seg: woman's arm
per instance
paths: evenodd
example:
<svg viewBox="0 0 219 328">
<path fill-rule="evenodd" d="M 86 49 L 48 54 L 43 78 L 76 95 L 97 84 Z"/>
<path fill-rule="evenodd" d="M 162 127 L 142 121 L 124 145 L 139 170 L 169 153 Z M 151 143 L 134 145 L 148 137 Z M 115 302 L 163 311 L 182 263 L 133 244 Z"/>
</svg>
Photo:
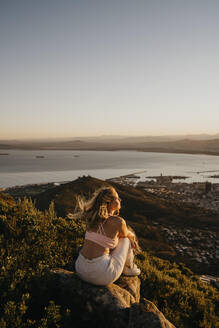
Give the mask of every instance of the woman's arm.
<svg viewBox="0 0 219 328">
<path fill-rule="evenodd" d="M 119 238 L 124 238 L 128 237 L 128 231 L 126 223 L 124 219 L 122 218 L 118 218 L 120 219 L 119 226 Z"/>
<path fill-rule="evenodd" d="M 126 238 L 126 237 L 130 239 L 132 246 L 134 249 L 136 246 L 136 238 L 134 233 L 128 229 L 126 223 L 124 219 L 120 218 L 121 219 L 120 224 L 119 238 Z"/>
</svg>

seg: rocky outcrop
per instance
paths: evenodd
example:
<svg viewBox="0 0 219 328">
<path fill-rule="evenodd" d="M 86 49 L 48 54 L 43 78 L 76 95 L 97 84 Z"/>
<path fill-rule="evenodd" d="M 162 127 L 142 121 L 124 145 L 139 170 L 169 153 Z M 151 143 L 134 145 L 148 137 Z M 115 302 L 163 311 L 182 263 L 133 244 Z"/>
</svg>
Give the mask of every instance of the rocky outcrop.
<svg viewBox="0 0 219 328">
<path fill-rule="evenodd" d="M 107 286 L 95 286 L 87 283 L 80 280 L 74 272 L 61 269 L 54 269 L 50 271 L 50 286 L 52 283 L 52 295 L 50 295 L 56 304 L 69 308 L 74 319 L 74 327 L 99 327 L 120 328 L 124 327 L 129 328 L 150 328 L 175 328 L 155 306 L 155 305 L 146 299 L 140 300 L 140 281 L 138 277 L 130 277 L 122 276 L 114 283 Z"/>
<path fill-rule="evenodd" d="M 129 328 L 144 328 L 142 327 L 149 328 L 174 328 L 175 326 L 171 324 L 152 302 L 149 301 L 143 298 L 139 304 L 134 304 L 130 309 L 130 323 L 128 327 Z"/>
</svg>

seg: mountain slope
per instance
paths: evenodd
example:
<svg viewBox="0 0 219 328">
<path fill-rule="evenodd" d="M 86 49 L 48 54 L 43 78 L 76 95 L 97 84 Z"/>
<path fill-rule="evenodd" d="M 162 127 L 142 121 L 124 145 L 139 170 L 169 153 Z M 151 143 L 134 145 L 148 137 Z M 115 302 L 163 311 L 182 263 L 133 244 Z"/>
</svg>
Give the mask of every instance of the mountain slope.
<svg viewBox="0 0 219 328">
<path fill-rule="evenodd" d="M 149 251 L 153 254 L 165 259 L 170 259 L 179 262 L 184 262 L 196 272 L 205 273 L 211 273 L 215 272 L 215 264 L 207 265 L 203 263 L 194 263 L 188 255 L 179 256 L 175 248 L 176 242 L 169 242 L 165 237 L 163 233 L 163 228 L 174 229 L 180 235 L 182 229 L 190 229 L 193 236 L 197 235 L 197 229 L 203 235 L 206 231 L 214 233 L 218 231 L 218 219 L 213 216 L 206 215 L 202 210 L 191 205 L 181 204 L 176 202 L 164 200 L 134 187 L 111 183 L 90 177 L 82 177 L 72 182 L 61 185 L 40 194 L 34 197 L 37 207 L 42 210 L 47 209 L 50 203 L 54 202 L 55 209 L 58 216 L 64 217 L 69 213 L 74 212 L 76 201 L 76 196 L 81 194 L 88 198 L 94 191 L 102 186 L 110 185 L 114 186 L 122 199 L 122 206 L 120 214 L 136 232 L 139 238 L 141 247 Z M 208 243 L 207 236 L 204 242 Z"/>
</svg>

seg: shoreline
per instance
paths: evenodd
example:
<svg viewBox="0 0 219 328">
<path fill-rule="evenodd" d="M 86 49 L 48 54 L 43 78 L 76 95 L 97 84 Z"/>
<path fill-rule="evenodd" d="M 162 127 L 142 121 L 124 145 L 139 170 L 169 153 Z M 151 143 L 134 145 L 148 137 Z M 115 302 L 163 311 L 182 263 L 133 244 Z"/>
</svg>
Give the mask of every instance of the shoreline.
<svg viewBox="0 0 219 328">
<path fill-rule="evenodd" d="M 38 187 L 46 185 L 50 185 L 52 184 L 55 186 L 68 183 L 77 180 L 80 176 L 76 177 L 78 178 L 67 180 L 53 181 L 34 183 L 29 183 L 21 185 L 12 185 L 14 186 L 0 188 L 0 193 L 2 189 L 3 190 L 5 191 L 10 189 L 19 188 L 21 189 L 27 187 Z M 122 178 L 140 178 L 135 175 L 142 173 L 147 172 L 147 170 L 141 170 L 143 171 L 131 172 L 131 173 L 119 176 L 112 177 L 110 178 L 102 179 L 100 180 L 106 181 L 115 180 L 113 179 Z M 185 180 L 190 177 L 186 176 L 180 175 L 179 176 L 175 175 L 162 175 L 162 177 L 167 178 L 169 178 L 181 180 Z M 158 176 L 147 176 L 144 178 L 149 179 L 155 179 L 160 177 L 160 175 L 156 175 Z M 198 171 L 194 173 L 198 173 L 214 172 L 216 171 L 204 171 L 200 172 Z M 192 186 L 193 182 L 184 182 Z M 219 180 L 219 175 L 216 175 L 218 178 Z M 205 183 L 203 182 L 196 182 L 199 183 Z M 214 184 L 213 182 L 210 183 Z"/>
<path fill-rule="evenodd" d="M 0 192 L 11 194 L 16 197 L 18 195 L 22 197 L 28 193 L 28 196 L 32 196 L 56 187 L 62 185 L 73 182 L 74 181 L 78 179 L 80 177 L 76 177 L 78 178 L 67 180 L 57 181 L 53 181 L 34 183 L 30 183 L 22 185 L 16 185 L 8 187 L 2 188 L 0 188 Z M 136 174 L 142 173 L 147 171 L 145 170 L 141 171 L 133 172 L 129 174 L 119 176 L 111 178 L 101 179 L 102 180 L 108 182 L 113 182 L 117 180 L 126 179 L 130 180 L 134 179 L 138 180 L 140 178 Z M 177 179 L 181 181 L 175 183 L 181 184 L 180 183 L 188 184 L 186 185 L 191 186 L 192 186 L 193 182 L 188 182 L 184 181 L 189 177 L 183 176 L 167 175 L 163 175 L 162 178 L 169 179 L 173 179 L 171 180 Z M 160 178 L 160 174 L 156 176 L 148 176 L 145 178 L 150 179 L 148 178 L 155 179 Z M 197 182 L 201 184 L 207 183 L 205 182 Z M 147 182 L 149 180 L 145 180 L 143 183 Z M 216 181 L 215 184 L 219 184 L 219 180 L 218 183 Z M 213 184 L 215 183 L 210 183 Z"/>
<path fill-rule="evenodd" d="M 214 184 L 219 182 L 219 178 L 218 161 L 217 157 L 213 157 L 203 154 L 196 156 L 188 154 L 167 153 L 135 151 L 129 151 L 125 150 L 121 151 L 115 150 L 114 154 L 107 151 L 100 152 L 82 150 L 78 151 L 67 150 L 63 154 L 62 150 L 53 152 L 48 150 L 37 151 L 35 150 L 11 150 L 11 157 L 2 159 L 3 170 L 0 173 L 1 182 L 0 189 L 8 190 L 10 188 L 21 188 L 25 186 L 42 185 L 57 183 L 61 184 L 72 181 L 83 175 L 89 175 L 101 179 L 111 179 L 116 177 L 136 174 L 139 175 L 141 180 L 155 179 L 158 175 L 174 175 L 173 179 L 177 179 L 177 176 L 183 176 L 185 183 L 201 182 L 208 181 Z M 96 154 L 97 158 L 103 158 L 101 165 L 93 163 L 91 167 L 85 161 Z M 67 160 L 63 170 L 61 166 L 59 158 L 63 157 Z M 25 168 L 20 172 L 20 167 L 15 164 L 17 157 L 20 162 Z M 106 167 L 104 160 L 105 155 L 112 163 Z M 43 155 L 42 160 L 35 159 L 36 155 Z M 126 157 L 133 164 L 127 165 L 125 161 Z M 121 165 L 116 164 L 120 158 L 122 159 Z M 50 172 L 50 162 L 53 166 Z M 155 162 L 155 166 L 150 164 Z M 33 170 L 29 165 L 33 165 Z M 173 170 L 168 169 L 173 166 Z M 53 165 L 54 158 L 56 161 Z M 78 158 L 75 159 L 77 153 Z"/>
<path fill-rule="evenodd" d="M 26 183 L 27 184 L 8 186 L 10 187 L 0 187 L 0 192 L 6 192 L 14 189 L 18 189 L 33 188 L 38 188 L 46 186 L 50 187 L 52 184 L 54 187 L 74 181 L 80 177 L 81 176 L 79 176 L 74 179 L 64 180 L 54 181 Z M 140 171 L 131 172 L 128 174 L 122 175 L 104 179 L 100 180 L 108 181 L 116 179 L 125 178 L 135 178 L 139 179 L 139 177 L 135 175 L 142 173 L 146 173 L 148 171 L 146 170 L 142 170 Z M 179 176 L 173 175 L 163 175 L 164 178 L 172 178 L 173 180 L 177 179 L 178 180 L 183 180 L 185 184 L 191 185 L 195 182 L 187 182 L 186 179 L 190 177 L 186 176 L 180 175 Z M 146 180 L 144 181 L 148 181 L 148 179 L 156 179 L 160 177 L 160 175 L 156 175 L 158 176 L 145 176 Z M 218 182 L 214 182 L 208 181 L 212 184 L 218 184 L 219 182 L 219 175 L 216 174 L 215 176 L 211 176 L 208 178 L 218 178 Z M 210 171 L 206 170 L 206 171 L 199 172 L 201 171 L 194 172 L 198 174 L 200 173 L 215 172 L 219 170 L 214 171 Z M 196 183 L 205 183 L 200 181 Z M 177 182 L 181 184 L 181 181 Z"/>
<path fill-rule="evenodd" d="M 87 147 L 83 148 L 74 148 L 46 147 L 38 147 L 34 148 L 28 147 L 15 147 L 11 148 L 10 147 L 6 148 L 0 148 L 0 151 L 5 150 L 9 151 L 8 156 L 10 156 L 10 150 L 32 151 L 108 151 L 112 152 L 117 151 L 129 151 L 144 152 L 172 154 L 178 154 L 199 155 L 219 156 L 219 151 L 209 151 L 193 150 L 189 150 L 173 149 L 175 150 L 167 149 L 157 149 L 153 148 L 147 149 L 140 149 L 137 147 L 133 147 L 128 148 L 124 147 L 115 148 L 111 147 L 110 148 L 102 147 L 104 148 L 99 147 L 95 147 L 91 148 Z"/>
</svg>

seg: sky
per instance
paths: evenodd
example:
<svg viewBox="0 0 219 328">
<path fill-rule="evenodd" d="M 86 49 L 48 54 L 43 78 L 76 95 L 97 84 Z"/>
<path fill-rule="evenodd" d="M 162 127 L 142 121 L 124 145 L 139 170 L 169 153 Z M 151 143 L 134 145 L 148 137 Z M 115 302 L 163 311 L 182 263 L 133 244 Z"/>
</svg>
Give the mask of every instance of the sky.
<svg viewBox="0 0 219 328">
<path fill-rule="evenodd" d="M 41 138 L 110 135 L 149 135 L 219 133 L 219 0 L 63 0 L 0 0 L 0 139 Z"/>
</svg>

